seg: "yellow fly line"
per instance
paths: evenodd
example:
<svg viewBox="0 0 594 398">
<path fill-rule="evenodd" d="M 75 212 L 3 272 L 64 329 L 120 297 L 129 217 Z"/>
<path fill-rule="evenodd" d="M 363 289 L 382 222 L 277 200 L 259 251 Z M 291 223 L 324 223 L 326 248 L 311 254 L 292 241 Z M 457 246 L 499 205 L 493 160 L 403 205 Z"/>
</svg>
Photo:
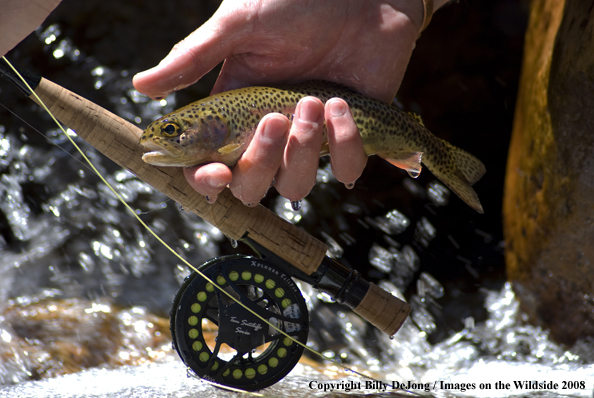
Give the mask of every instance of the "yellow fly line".
<svg viewBox="0 0 594 398">
<path fill-rule="evenodd" d="M 275 330 L 310 352 L 321 358 L 338 366 L 347 372 L 350 372 L 363 378 L 378 381 L 373 377 L 348 367 L 338 360 L 332 359 L 325 356 L 312 348 L 288 335 L 288 334 L 249 308 L 228 292 L 204 274 L 198 268 L 191 264 L 173 249 L 152 230 L 126 202 L 114 188 L 109 183 L 65 130 L 43 102 L 11 63 L 3 56 L 2 58 L 22 81 L 39 102 L 43 108 L 50 116 L 87 163 L 100 179 L 111 191 L 124 206 L 151 235 L 177 258 L 228 297 Z M 210 383 L 212 384 L 232 391 L 245 393 L 256 396 L 267 396 L 262 394 L 246 391 L 215 383 Z M 413 391 L 402 390 L 415 395 L 419 395 Z"/>
</svg>

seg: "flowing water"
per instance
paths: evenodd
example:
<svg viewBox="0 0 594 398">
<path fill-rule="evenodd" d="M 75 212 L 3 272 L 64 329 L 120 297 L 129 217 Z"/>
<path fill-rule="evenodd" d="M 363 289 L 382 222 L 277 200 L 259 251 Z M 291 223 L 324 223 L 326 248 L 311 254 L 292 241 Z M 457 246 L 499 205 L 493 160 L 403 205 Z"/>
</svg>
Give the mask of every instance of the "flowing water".
<svg viewBox="0 0 594 398">
<path fill-rule="evenodd" d="M 503 245 L 496 232 L 481 224 L 481 220 L 458 204 L 447 189 L 426 172 L 416 180 L 371 160 L 369 168 L 384 172 L 382 181 L 373 175 L 365 177 L 348 191 L 333 179 L 328 162 L 322 160 L 313 194 L 298 204 L 270 194 L 265 203 L 280 216 L 303 227 L 328 244 L 329 254 L 348 266 L 354 266 L 385 289 L 406 298 L 414 310 L 393 340 L 306 284 L 299 284 L 311 314 L 311 328 L 308 346 L 388 384 L 371 384 L 310 353 L 285 380 L 261 392 L 267 396 L 411 395 L 401 390 L 432 397 L 593 397 L 594 382 L 594 339 L 582 339 L 572 347 L 561 347 L 550 340 L 545 330 L 529 325 L 501 271 Z M 84 163 L 68 141 L 29 100 L 20 100 L 17 92 L 4 84 L 0 86 L 0 100 L 37 127 L 45 137 L 3 111 L 0 121 L 0 388 L 0 397 L 66 397 L 237 396 L 190 377 L 170 346 L 167 315 L 176 290 L 189 271 L 153 239 Z M 217 230 L 100 155 L 69 131 L 102 173 L 147 224 L 189 262 L 196 265 L 222 254 L 237 252 L 231 243 Z M 91 98 L 96 92 L 107 108 L 142 126 L 177 107 L 175 95 L 154 103 L 135 92 L 129 79 L 135 71 L 106 66 L 80 49 L 63 32 L 69 29 L 58 23 L 46 23 L 26 43 L 75 73 L 71 81 L 87 80 L 92 86 L 83 94 Z M 28 60 L 27 49 L 15 52 L 15 59 Z M 397 186 L 385 184 L 397 175 Z"/>
</svg>

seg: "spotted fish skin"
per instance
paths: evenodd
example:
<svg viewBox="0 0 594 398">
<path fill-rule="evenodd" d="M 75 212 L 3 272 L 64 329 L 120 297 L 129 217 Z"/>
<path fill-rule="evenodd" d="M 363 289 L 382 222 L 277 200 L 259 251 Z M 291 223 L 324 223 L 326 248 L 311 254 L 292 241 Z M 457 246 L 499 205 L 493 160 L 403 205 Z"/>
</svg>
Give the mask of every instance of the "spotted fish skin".
<svg viewBox="0 0 594 398">
<path fill-rule="evenodd" d="M 312 81 L 304 83 L 274 87 L 251 87 L 220 93 L 188 105 L 162 117 L 149 125 L 139 141 L 149 150 L 142 156 L 145 162 L 157 166 L 169 166 L 186 167 L 215 162 L 221 162 L 231 167 L 238 161 L 252 139 L 258 123 L 264 115 L 274 112 L 282 113 L 291 120 L 299 100 L 306 96 L 314 96 L 325 102 L 331 98 L 339 97 L 345 100 L 349 106 L 362 138 L 366 154 L 379 156 L 396 166 L 408 171 L 415 178 L 421 171 L 421 161 L 437 177 L 471 207 L 482 214 L 483 210 L 477 195 L 471 186 L 485 174 L 485 167 L 476 157 L 434 136 L 422 123 L 419 117 L 404 112 L 394 106 L 363 96 L 344 86 L 329 82 Z M 321 155 L 329 153 L 325 125 Z"/>
</svg>

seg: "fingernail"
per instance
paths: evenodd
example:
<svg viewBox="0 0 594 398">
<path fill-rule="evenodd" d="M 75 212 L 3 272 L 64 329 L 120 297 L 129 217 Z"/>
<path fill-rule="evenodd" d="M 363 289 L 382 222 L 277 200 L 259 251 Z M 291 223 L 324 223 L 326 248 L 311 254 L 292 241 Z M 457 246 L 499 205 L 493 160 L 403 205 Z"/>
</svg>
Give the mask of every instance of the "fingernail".
<svg viewBox="0 0 594 398">
<path fill-rule="evenodd" d="M 309 122 L 319 122 L 322 117 L 322 111 L 319 106 L 315 106 L 315 101 L 311 99 L 305 99 L 298 104 L 298 108 L 296 110 L 297 117 L 302 121 Z M 312 102 L 308 105 L 307 102 Z"/>
<path fill-rule="evenodd" d="M 205 181 L 211 187 L 219 189 L 227 185 L 227 183 L 222 180 L 212 177 L 206 177 Z"/>
<path fill-rule="evenodd" d="M 355 185 L 355 184 L 356 183 L 353 182 L 345 184 L 345 187 L 348 189 L 353 189 Z"/>
<path fill-rule="evenodd" d="M 330 114 L 334 117 L 340 117 L 346 114 L 347 108 L 346 104 L 342 101 L 336 100 L 331 100 L 329 104 L 328 103 L 329 107 Z"/>
<path fill-rule="evenodd" d="M 278 133 L 279 131 L 284 133 L 287 129 L 287 125 L 286 121 L 276 117 L 272 118 L 268 118 L 264 121 L 263 136 L 269 139 L 277 141 L 281 137 Z"/>
<path fill-rule="evenodd" d="M 157 66 L 154 67 L 140 72 L 134 75 L 134 79 L 138 78 L 142 78 L 153 73 L 154 73 L 157 68 Z"/>
<path fill-rule="evenodd" d="M 214 204 L 216 201 L 218 197 L 218 195 L 210 195 L 212 196 L 207 196 L 205 197 L 208 203 L 210 204 Z"/>
</svg>

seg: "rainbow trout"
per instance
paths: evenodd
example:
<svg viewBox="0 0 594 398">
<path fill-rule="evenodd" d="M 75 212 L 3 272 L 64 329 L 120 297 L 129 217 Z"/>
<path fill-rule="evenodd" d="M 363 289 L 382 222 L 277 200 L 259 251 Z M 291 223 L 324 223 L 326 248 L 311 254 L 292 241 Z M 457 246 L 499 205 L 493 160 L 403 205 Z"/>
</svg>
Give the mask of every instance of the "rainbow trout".
<svg viewBox="0 0 594 398">
<path fill-rule="evenodd" d="M 140 144 L 149 150 L 141 158 L 150 165 L 186 167 L 215 162 L 220 162 L 232 167 L 237 162 L 251 141 L 258 123 L 264 115 L 274 112 L 282 113 L 291 120 L 298 101 L 305 96 L 315 96 L 325 103 L 329 98 L 340 97 L 347 102 L 360 132 L 366 155 L 377 155 L 394 165 L 407 171 L 413 177 L 417 177 L 421 170 L 421 161 L 439 179 L 476 211 L 484 213 L 476 192 L 470 187 L 484 175 L 485 168 L 481 161 L 472 155 L 434 136 L 422 123 L 418 116 L 406 113 L 394 106 L 363 96 L 344 86 L 329 82 L 313 81 L 304 83 L 277 87 L 251 87 L 220 93 L 188 105 L 162 117 L 149 125 L 140 139 Z M 321 149 L 321 155 L 328 154 L 328 144 L 324 125 L 324 143 Z"/>
</svg>

